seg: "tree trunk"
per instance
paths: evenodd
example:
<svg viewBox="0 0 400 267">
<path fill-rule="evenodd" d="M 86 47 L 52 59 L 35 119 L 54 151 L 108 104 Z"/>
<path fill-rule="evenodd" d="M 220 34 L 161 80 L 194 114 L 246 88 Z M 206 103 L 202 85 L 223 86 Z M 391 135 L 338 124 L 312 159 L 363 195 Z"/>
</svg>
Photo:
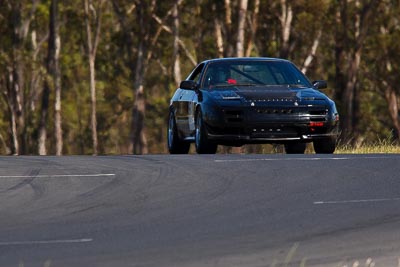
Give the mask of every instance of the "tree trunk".
<svg viewBox="0 0 400 267">
<path fill-rule="evenodd" d="M 30 25 L 37 7 L 39 0 L 33 0 L 31 8 L 27 18 L 24 19 L 23 8 L 23 3 L 20 1 L 15 1 L 9 4 L 11 7 L 11 11 L 9 15 L 10 26 L 12 29 L 12 50 L 10 54 L 11 59 L 12 59 L 9 65 L 11 66 L 12 84 L 10 84 L 12 90 L 9 95 L 13 109 L 14 118 L 15 122 L 11 122 L 11 124 L 15 124 L 15 132 L 17 136 L 12 138 L 14 143 L 18 149 L 14 154 L 25 154 L 27 151 L 27 131 L 25 121 L 25 74 L 26 66 L 25 61 L 26 51 L 25 42 L 29 33 Z"/>
<path fill-rule="evenodd" d="M 301 71 L 305 74 L 307 73 L 308 69 L 312 62 L 316 54 L 318 46 L 319 46 L 320 39 L 322 35 L 322 30 L 318 31 L 316 38 L 315 38 L 309 54 L 307 56 L 303 64 Z"/>
<path fill-rule="evenodd" d="M 260 4 L 260 0 L 255 0 L 254 2 L 254 6 L 252 18 L 251 23 L 251 31 L 250 36 L 246 50 L 245 55 L 246 57 L 250 57 L 253 48 L 254 40 L 256 39 L 256 35 L 258 26 L 258 17 Z"/>
<path fill-rule="evenodd" d="M 39 126 L 38 147 L 38 154 L 41 155 L 47 155 L 46 143 L 47 137 L 47 124 L 49 103 L 49 99 L 50 91 L 48 78 L 46 78 L 44 82 L 44 87 L 42 95 L 41 112 L 40 122 Z"/>
<path fill-rule="evenodd" d="M 342 101 L 344 104 L 345 115 L 342 124 L 344 131 L 348 134 L 353 135 L 354 123 L 355 117 L 354 113 L 355 113 L 354 107 L 355 105 L 354 101 L 355 99 L 354 97 L 356 88 L 357 79 L 357 75 L 360 63 L 361 57 L 361 45 L 356 47 L 352 53 L 351 48 L 349 55 L 351 59 L 347 71 L 347 81 L 344 90 Z M 357 11 L 354 18 L 355 24 L 355 31 L 354 35 L 356 40 L 356 42 L 360 35 L 360 15 Z M 358 3 L 358 0 L 355 1 Z M 347 3 L 344 4 L 347 5 Z"/>
<path fill-rule="evenodd" d="M 392 79 L 390 77 L 398 77 L 397 72 L 393 66 L 397 63 L 397 60 L 390 55 L 389 48 L 391 48 L 391 43 L 386 43 L 381 45 L 381 53 L 384 57 L 385 64 L 381 64 L 377 65 L 378 69 L 382 68 L 382 74 L 378 74 L 379 77 L 383 79 L 382 83 L 379 82 L 381 88 L 379 89 L 383 91 L 387 103 L 389 115 L 392 122 L 393 128 L 393 138 L 399 142 L 400 136 L 400 121 L 399 106 L 398 102 L 399 96 L 398 97 L 399 90 L 396 89 L 398 82 L 398 78 Z M 381 35 L 385 37 L 381 39 L 386 39 L 392 35 L 393 33 L 389 27 L 385 26 L 381 26 L 380 29 Z M 387 17 L 393 17 L 391 12 L 396 12 L 391 8 L 384 9 Z M 396 42 L 398 40 L 392 40 Z M 396 62 L 396 63 L 392 64 L 392 62 Z"/>
<path fill-rule="evenodd" d="M 289 54 L 289 43 L 291 31 L 291 26 L 293 18 L 293 12 L 292 8 L 289 3 L 288 4 L 286 0 L 281 0 L 281 7 L 282 11 L 280 19 L 282 31 L 281 38 L 281 40 L 280 57 L 284 58 L 288 58 Z"/>
<path fill-rule="evenodd" d="M 356 118 L 358 103 L 358 98 L 354 97 L 356 93 L 356 85 L 358 81 L 358 73 L 361 62 L 362 52 L 364 46 L 364 42 L 368 32 L 368 28 L 371 24 L 371 16 L 377 7 L 379 0 L 370 1 L 361 5 L 360 1 L 356 0 L 355 3 L 356 10 L 353 18 L 355 31 L 354 34 L 354 41 L 355 45 L 347 47 L 347 58 L 351 58 L 347 68 L 345 85 L 342 97 L 343 108 L 344 114 L 342 122 L 344 135 L 344 139 L 351 137 L 352 141 L 356 141 L 354 128 L 356 130 L 358 121 Z M 340 15 L 342 26 L 342 31 L 343 41 L 346 43 L 350 43 L 347 37 L 346 31 L 348 31 L 347 24 L 347 0 L 340 1 L 341 7 Z"/>
<path fill-rule="evenodd" d="M 136 88 L 135 101 L 132 116 L 133 114 L 132 125 L 132 140 L 133 154 L 148 154 L 147 144 L 147 140 L 146 136 L 144 132 L 145 107 L 145 102 L 143 85 Z"/>
<path fill-rule="evenodd" d="M 92 143 L 93 155 L 97 155 L 98 153 L 97 122 L 97 109 L 96 105 L 97 101 L 96 95 L 95 80 L 95 60 L 93 56 L 89 54 L 89 59 L 90 81 L 90 85 L 91 107 L 91 123 L 92 139 Z"/>
<path fill-rule="evenodd" d="M 61 113 L 61 78 L 59 66 L 60 40 L 58 30 L 58 20 L 57 22 L 58 5 L 57 0 L 52 0 L 50 6 L 49 34 L 48 43 L 48 52 L 46 66 L 48 75 L 45 80 L 42 98 L 41 116 L 39 128 L 39 132 L 38 149 L 39 155 L 47 155 L 46 143 L 47 137 L 47 125 L 49 102 L 49 98 L 52 84 L 55 92 L 55 101 L 54 106 L 55 110 L 54 119 L 55 130 L 56 150 L 56 155 L 61 155 L 63 143 L 62 142 Z"/>
<path fill-rule="evenodd" d="M 15 155 L 19 155 L 19 146 L 17 129 L 16 116 L 17 118 L 15 111 L 10 109 L 10 118 L 12 141 L 12 154 Z M 12 106 L 13 105 L 9 106 L 12 107 Z"/>
<path fill-rule="evenodd" d="M 357 76 L 360 64 L 361 58 L 361 50 L 356 50 L 352 58 L 349 68 L 347 72 L 347 81 L 343 97 L 342 102 L 346 111 L 346 115 L 343 120 L 343 127 L 345 131 L 349 134 L 353 134 L 355 125 L 355 100 L 356 102 L 355 95 L 356 85 L 358 80 Z"/>
<path fill-rule="evenodd" d="M 137 13 L 136 22 L 140 30 L 138 34 L 140 36 L 138 45 L 134 48 L 133 35 L 134 33 L 129 25 L 125 14 L 120 7 L 118 1 L 113 1 L 113 7 L 119 17 L 120 24 L 126 33 L 129 58 L 133 59 L 136 54 L 136 64 L 131 64 L 132 60 L 129 64 L 134 74 L 133 81 L 133 87 L 135 94 L 134 106 L 132 110 L 131 131 L 129 150 L 135 154 L 144 154 L 148 153 L 147 143 L 147 139 L 145 134 L 144 125 L 146 106 L 144 91 L 144 78 L 147 71 L 148 62 L 151 58 L 154 47 L 162 30 L 172 33 L 174 32 L 169 27 L 165 25 L 164 20 L 171 16 L 175 7 L 168 11 L 163 21 L 153 12 L 156 2 L 152 1 L 149 7 L 145 1 L 136 2 L 135 9 Z M 179 45 L 179 46 L 187 56 L 193 65 L 197 64 L 195 59 L 186 48 L 184 43 L 180 39 L 178 35 L 174 34 L 174 39 Z M 153 18 L 160 26 L 154 34 L 149 28 L 150 22 L 145 19 Z M 183 0 L 177 0 L 174 5 L 177 7 L 182 4 Z"/>
<path fill-rule="evenodd" d="M 59 62 L 60 44 L 61 44 L 60 39 L 58 32 L 58 26 L 56 26 L 56 37 L 55 42 L 56 40 L 55 56 L 54 54 L 55 64 L 54 82 L 55 92 L 55 99 L 54 108 L 55 116 L 54 121 L 55 129 L 56 151 L 56 155 L 58 156 L 62 155 L 63 144 L 62 127 L 62 122 L 61 91 L 61 75 L 59 66 Z M 54 4 L 57 5 L 57 3 Z"/>
<path fill-rule="evenodd" d="M 155 45 L 162 30 L 164 30 L 169 33 L 173 34 L 173 30 L 168 26 L 165 24 L 163 20 L 154 14 L 152 14 L 152 16 L 160 26 L 154 35 L 151 42 L 150 43 L 149 48 L 151 48 Z M 179 45 L 179 47 L 185 54 L 194 67 L 197 65 L 197 61 L 195 58 L 187 48 L 184 42 L 177 36 L 177 41 Z M 152 58 L 153 50 L 151 50 L 147 49 L 148 53 L 147 51 L 146 61 L 148 61 Z M 169 16 L 168 13 L 165 19 L 164 17 L 164 20 Z M 182 0 L 179 0 L 180 4 Z"/>
<path fill-rule="evenodd" d="M 248 0 L 240 0 L 239 12 L 238 25 L 238 30 L 236 46 L 236 51 L 237 57 L 243 57 L 244 55 L 244 43 L 246 16 L 247 12 Z"/>
<path fill-rule="evenodd" d="M 146 55 L 145 46 L 145 41 L 148 37 L 145 32 L 146 27 L 145 22 L 145 6 L 142 2 L 141 4 L 137 6 L 138 10 L 138 16 L 137 18 L 138 24 L 141 30 L 141 37 L 137 49 L 137 57 L 135 69 L 134 86 L 135 93 L 135 97 L 134 106 L 132 112 L 131 137 L 131 145 L 133 154 L 147 154 L 147 140 L 144 131 L 144 123 L 146 106 L 145 103 L 144 88 L 143 84 L 144 80 L 144 76 L 146 71 L 145 66 Z"/>
<path fill-rule="evenodd" d="M 25 74 L 24 63 L 21 55 L 18 55 L 15 64 L 16 65 L 13 71 L 14 81 L 13 88 L 14 86 L 14 97 L 15 105 L 14 105 L 16 117 L 16 124 L 17 136 L 19 137 L 20 143 L 19 148 L 17 152 L 19 154 L 26 154 L 26 138 L 25 117 L 25 113 L 24 104 L 25 100 L 24 93 L 24 76 Z M 21 52 L 17 52 L 18 54 Z"/>
<path fill-rule="evenodd" d="M 225 8 L 225 23 L 229 30 L 231 28 L 232 22 L 231 18 L 232 14 L 231 7 L 231 1 L 229 0 L 224 0 Z"/>
<path fill-rule="evenodd" d="M 335 36 L 334 34 L 335 42 L 335 99 L 341 100 L 344 90 L 346 83 L 346 77 L 344 72 L 346 63 L 345 58 L 345 44 L 348 43 L 347 29 L 347 1 L 339 1 L 340 5 L 335 14 L 335 22 L 337 26 L 335 29 Z M 339 104 L 339 109 L 342 110 L 341 103 L 337 103 Z"/>
<path fill-rule="evenodd" d="M 224 55 L 224 44 L 222 32 L 222 27 L 221 22 L 217 15 L 216 16 L 217 12 L 216 4 L 214 2 L 212 5 L 212 9 L 214 16 L 214 33 L 216 41 L 217 51 L 217 57 L 222 58 Z"/>
<path fill-rule="evenodd" d="M 238 26 L 237 30 L 236 51 L 236 56 L 239 57 L 243 57 L 244 55 L 244 41 L 246 16 L 247 12 L 248 1 L 246 0 L 240 0 L 239 7 Z M 232 147 L 234 148 L 224 149 L 224 152 L 243 153 L 246 148 L 244 147 Z"/>
<path fill-rule="evenodd" d="M 400 135 L 400 125 L 399 108 L 397 100 L 398 98 L 396 91 L 392 88 L 389 84 L 385 83 L 385 98 L 388 104 L 388 109 L 392 122 L 394 129 L 394 138 L 398 139 Z"/>
<path fill-rule="evenodd" d="M 136 63 L 135 77 L 134 86 L 135 94 L 135 98 L 133 110 L 132 115 L 132 125 L 131 129 L 132 137 L 132 150 L 133 154 L 148 154 L 147 145 L 147 140 L 144 131 L 144 123 L 146 106 L 145 102 L 144 89 L 143 84 L 145 71 L 144 66 L 144 54 L 143 41 L 140 42 L 138 49 L 138 55 Z"/>
<path fill-rule="evenodd" d="M 4 148 L 5 154 L 8 155 L 11 153 L 11 150 L 7 145 L 4 139 L 4 138 L 0 132 L 0 142 L 1 144 Z"/>
<path fill-rule="evenodd" d="M 91 121 L 92 143 L 93 155 L 98 155 L 98 145 L 97 122 L 97 110 L 96 103 L 97 103 L 96 92 L 95 64 L 97 49 L 100 37 L 101 21 L 103 0 L 100 1 L 98 8 L 94 15 L 97 13 L 96 24 L 96 30 L 94 40 L 92 40 L 92 33 L 91 24 L 89 18 L 89 4 L 91 7 L 92 3 L 88 0 L 84 0 L 85 19 L 87 40 L 87 46 L 89 63 L 90 83 L 91 107 Z"/>
<path fill-rule="evenodd" d="M 224 1 L 225 7 L 225 20 L 224 24 L 225 30 L 225 44 L 226 46 L 224 50 L 225 50 L 225 57 L 231 57 L 236 55 L 235 50 L 234 44 L 238 41 L 233 39 L 235 34 L 232 24 L 232 13 L 231 2 L 230 0 L 226 0 Z"/>
<path fill-rule="evenodd" d="M 178 86 L 182 79 L 181 76 L 180 62 L 179 47 L 179 18 L 178 1 L 174 4 L 172 13 L 173 19 L 173 34 L 174 38 L 173 45 L 173 75 L 176 87 L 177 86 Z"/>
<path fill-rule="evenodd" d="M 10 120 L 9 120 L 11 132 L 11 141 L 12 139 L 11 148 L 11 154 L 16 155 L 20 154 L 19 153 L 19 145 L 17 127 L 17 116 L 14 101 L 13 93 L 15 93 L 13 87 L 14 82 L 13 79 L 12 70 L 11 70 L 7 78 L 6 85 L 7 91 L 4 92 L 5 100 L 6 100 L 9 112 Z"/>
<path fill-rule="evenodd" d="M 28 147 L 27 142 L 28 138 L 26 120 L 27 122 L 25 108 L 26 108 L 25 97 L 26 93 L 25 83 L 27 52 L 31 52 L 26 47 L 26 43 L 30 28 L 30 25 L 34 17 L 39 1 L 40 0 L 32 0 L 29 13 L 25 14 L 22 9 L 25 5 L 23 1 L 10 1 L 9 5 L 11 8 L 9 19 L 12 32 L 12 50 L 10 54 L 12 62 L 10 62 L 12 78 L 12 84 L 10 84 L 12 91 L 8 92 L 13 109 L 12 115 L 13 114 L 11 125 L 16 128 L 12 132 L 17 135 L 12 137 L 13 142 L 17 151 L 12 152 L 15 154 L 26 154 L 28 151 Z"/>
</svg>

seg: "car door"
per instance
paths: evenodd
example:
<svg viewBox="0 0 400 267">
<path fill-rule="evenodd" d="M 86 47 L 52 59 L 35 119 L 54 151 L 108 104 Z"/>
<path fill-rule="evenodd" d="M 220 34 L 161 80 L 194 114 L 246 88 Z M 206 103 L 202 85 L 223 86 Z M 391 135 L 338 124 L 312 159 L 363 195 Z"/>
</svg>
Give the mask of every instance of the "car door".
<svg viewBox="0 0 400 267">
<path fill-rule="evenodd" d="M 194 91 L 180 89 L 180 93 L 178 97 L 177 104 L 175 107 L 176 113 L 175 112 L 177 126 L 181 133 L 183 133 L 186 138 L 190 135 L 189 124 L 189 118 L 190 110 L 189 109 L 191 105 L 190 104 Z"/>
<path fill-rule="evenodd" d="M 179 89 L 183 91 L 179 96 L 179 112 L 177 109 L 177 124 L 180 129 L 186 137 L 192 136 L 194 135 L 195 127 L 194 117 L 195 109 L 197 101 L 197 94 L 195 90 L 191 90 Z M 186 80 L 194 80 L 198 85 L 201 75 L 202 71 L 204 67 L 204 64 L 200 64 L 189 76 Z"/>
</svg>

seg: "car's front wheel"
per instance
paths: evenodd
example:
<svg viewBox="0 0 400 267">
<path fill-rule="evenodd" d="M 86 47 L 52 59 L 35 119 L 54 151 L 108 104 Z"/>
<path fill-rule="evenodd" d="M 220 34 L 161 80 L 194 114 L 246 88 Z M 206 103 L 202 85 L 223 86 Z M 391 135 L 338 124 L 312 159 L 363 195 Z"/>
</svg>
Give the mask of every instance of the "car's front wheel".
<svg viewBox="0 0 400 267">
<path fill-rule="evenodd" d="M 285 143 L 285 152 L 288 154 L 304 154 L 304 153 L 306 149 L 306 143 L 296 142 Z"/>
<path fill-rule="evenodd" d="M 327 138 L 323 139 L 315 140 L 313 141 L 314 151 L 318 154 L 333 154 L 335 150 L 336 146 L 336 139 L 332 138 Z"/>
<path fill-rule="evenodd" d="M 168 142 L 168 149 L 171 155 L 172 154 L 187 154 L 189 151 L 190 147 L 190 143 L 182 140 L 179 137 L 175 120 L 174 114 L 172 111 L 169 113 L 168 126 L 168 134 L 167 138 Z"/>
<path fill-rule="evenodd" d="M 208 139 L 206 130 L 203 119 L 201 110 L 199 110 L 196 115 L 195 142 L 196 152 L 199 154 L 215 154 L 217 150 L 217 144 L 214 142 Z"/>
</svg>

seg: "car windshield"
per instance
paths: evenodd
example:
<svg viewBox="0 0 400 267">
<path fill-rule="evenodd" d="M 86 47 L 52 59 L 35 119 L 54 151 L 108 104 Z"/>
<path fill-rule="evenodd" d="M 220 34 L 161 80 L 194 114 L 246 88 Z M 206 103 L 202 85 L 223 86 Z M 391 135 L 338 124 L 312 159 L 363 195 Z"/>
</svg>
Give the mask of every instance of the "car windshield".
<svg viewBox="0 0 400 267">
<path fill-rule="evenodd" d="M 269 85 L 273 86 L 280 85 L 286 85 L 290 87 L 311 87 L 311 85 L 307 78 L 291 63 L 286 61 L 239 61 L 237 62 L 216 62 L 210 63 L 206 71 L 203 82 L 204 87 L 208 88 L 232 86 L 236 85 L 239 86 L 246 86 Z"/>
</svg>

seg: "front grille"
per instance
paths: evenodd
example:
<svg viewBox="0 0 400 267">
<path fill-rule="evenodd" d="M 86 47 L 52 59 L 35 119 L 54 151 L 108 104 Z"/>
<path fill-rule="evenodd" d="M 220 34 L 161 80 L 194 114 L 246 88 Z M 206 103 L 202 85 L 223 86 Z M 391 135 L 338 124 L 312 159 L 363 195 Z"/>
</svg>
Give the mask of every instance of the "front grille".
<svg viewBox="0 0 400 267">
<path fill-rule="evenodd" d="M 295 110 L 291 108 L 258 108 L 257 110 L 256 108 L 256 112 L 260 114 L 291 114 L 296 113 L 296 110 Z"/>
<path fill-rule="evenodd" d="M 297 107 L 289 106 L 263 106 L 259 107 L 249 107 L 245 110 L 228 108 L 229 109 L 223 109 L 224 117 L 226 123 L 233 123 L 237 124 L 247 122 L 261 122 L 259 123 L 271 122 L 275 123 L 280 121 L 286 123 L 295 122 L 295 121 L 304 123 L 311 122 L 327 122 L 329 113 L 327 108 L 319 106 L 317 107 L 309 107 L 301 106 Z"/>
<path fill-rule="evenodd" d="M 256 138 L 271 138 L 290 137 L 297 137 L 298 135 L 298 130 L 294 127 L 256 127 L 251 129 L 251 137 Z"/>
</svg>

